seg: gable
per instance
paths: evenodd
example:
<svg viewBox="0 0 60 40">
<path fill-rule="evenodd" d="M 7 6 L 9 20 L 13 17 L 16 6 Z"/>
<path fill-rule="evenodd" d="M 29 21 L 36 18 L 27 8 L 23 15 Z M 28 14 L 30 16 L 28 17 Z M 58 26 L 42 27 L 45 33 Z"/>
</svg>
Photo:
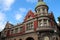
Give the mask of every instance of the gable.
<svg viewBox="0 0 60 40">
<path fill-rule="evenodd" d="M 8 22 L 10 21 L 8 21 L 5 26 L 5 28 L 11 28 L 11 26 L 14 26 Z"/>
<path fill-rule="evenodd" d="M 24 20 L 25 21 L 26 21 L 35 17 L 34 13 L 30 10 L 26 16 Z"/>
</svg>

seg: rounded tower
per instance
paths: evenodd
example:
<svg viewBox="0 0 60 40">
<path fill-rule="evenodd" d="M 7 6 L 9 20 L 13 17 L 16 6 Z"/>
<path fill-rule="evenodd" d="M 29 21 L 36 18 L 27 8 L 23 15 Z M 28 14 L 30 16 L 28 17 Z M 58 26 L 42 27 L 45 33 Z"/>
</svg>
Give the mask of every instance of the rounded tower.
<svg viewBox="0 0 60 40">
<path fill-rule="evenodd" d="M 50 17 L 48 16 L 50 16 L 48 12 L 48 8 L 49 9 L 45 2 L 42 1 L 44 0 L 38 0 L 38 2 L 35 8 L 36 13 L 38 18 L 38 26 L 37 30 L 44 30 L 42 31 L 49 30 L 53 30 L 55 28 L 51 27 L 51 22 L 52 18 L 51 20 Z"/>
<path fill-rule="evenodd" d="M 41 15 L 49 13 L 48 12 L 48 7 L 45 2 L 42 1 L 44 0 L 38 0 L 38 2 L 35 8 L 36 13 Z"/>
</svg>

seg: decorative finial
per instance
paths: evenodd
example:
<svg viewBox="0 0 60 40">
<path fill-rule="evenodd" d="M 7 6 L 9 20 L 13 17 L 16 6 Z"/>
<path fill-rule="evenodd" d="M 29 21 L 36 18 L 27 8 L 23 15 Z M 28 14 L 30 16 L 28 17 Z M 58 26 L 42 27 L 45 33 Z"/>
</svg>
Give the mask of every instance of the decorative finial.
<svg viewBox="0 0 60 40">
<path fill-rule="evenodd" d="M 38 0 L 38 2 L 42 2 L 44 0 Z"/>
</svg>

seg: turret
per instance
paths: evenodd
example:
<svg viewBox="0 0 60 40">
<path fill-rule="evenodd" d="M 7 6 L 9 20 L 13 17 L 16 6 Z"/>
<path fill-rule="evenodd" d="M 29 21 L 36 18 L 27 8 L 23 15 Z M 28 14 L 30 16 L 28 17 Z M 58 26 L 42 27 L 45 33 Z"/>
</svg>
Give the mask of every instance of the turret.
<svg viewBox="0 0 60 40">
<path fill-rule="evenodd" d="M 38 2 L 35 8 L 36 13 L 39 14 L 47 14 L 48 12 L 48 7 L 45 2 L 42 1 L 44 0 L 38 0 Z"/>
<path fill-rule="evenodd" d="M 35 8 L 35 11 L 37 15 L 38 19 L 38 26 L 37 30 L 44 30 L 44 31 L 47 30 L 53 30 L 55 28 L 51 27 L 49 15 L 48 10 L 49 9 L 45 2 L 42 1 L 44 0 L 38 0 L 38 2 Z M 45 29 L 43 29 L 43 28 L 44 28 Z"/>
</svg>

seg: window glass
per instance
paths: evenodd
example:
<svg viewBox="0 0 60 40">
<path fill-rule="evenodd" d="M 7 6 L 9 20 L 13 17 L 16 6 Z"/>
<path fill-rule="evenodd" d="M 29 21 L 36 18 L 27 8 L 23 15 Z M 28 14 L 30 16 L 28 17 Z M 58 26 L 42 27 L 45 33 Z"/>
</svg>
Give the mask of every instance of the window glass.
<svg viewBox="0 0 60 40">
<path fill-rule="evenodd" d="M 47 19 L 44 19 L 44 26 L 47 26 Z"/>
<path fill-rule="evenodd" d="M 11 34 L 13 34 L 13 30 L 11 30 Z"/>
<path fill-rule="evenodd" d="M 27 28 L 26 26 L 27 30 L 29 30 L 33 29 L 33 22 L 29 22 L 31 23 L 27 23 Z"/>
<path fill-rule="evenodd" d="M 16 28 L 15 31 L 15 33 L 18 33 L 18 28 Z"/>
<path fill-rule="evenodd" d="M 42 26 L 43 26 L 42 21 L 43 20 L 39 20 L 38 24 L 39 22 L 39 27 Z"/>
<path fill-rule="evenodd" d="M 20 33 L 23 29 L 23 27 L 20 27 Z"/>
<path fill-rule="evenodd" d="M 47 21 L 47 19 L 44 19 L 44 23 L 48 22 Z"/>
<path fill-rule="evenodd" d="M 38 8 L 37 11 L 38 14 L 40 12 L 40 8 Z"/>
</svg>

